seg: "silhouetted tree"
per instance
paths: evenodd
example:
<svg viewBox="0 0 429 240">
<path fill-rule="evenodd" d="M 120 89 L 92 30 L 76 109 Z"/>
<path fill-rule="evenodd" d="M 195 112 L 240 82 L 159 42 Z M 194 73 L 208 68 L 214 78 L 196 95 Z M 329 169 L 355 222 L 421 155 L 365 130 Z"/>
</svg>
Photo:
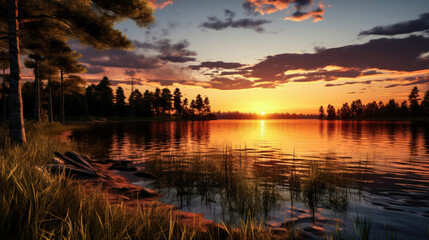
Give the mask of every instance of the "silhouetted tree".
<svg viewBox="0 0 429 240">
<path fill-rule="evenodd" d="M 21 92 L 20 57 L 20 36 L 24 36 L 26 29 L 31 29 L 32 26 L 25 28 L 25 24 L 42 21 L 47 27 L 55 23 L 61 23 L 63 31 L 55 33 L 62 35 L 79 39 L 82 43 L 90 45 L 98 49 L 115 48 L 130 48 L 131 42 L 119 31 L 114 27 L 116 22 L 122 21 L 127 18 L 134 20 L 139 27 L 144 26 L 153 21 L 152 10 L 148 2 L 143 0 L 134 0 L 112 1 L 95 0 L 84 4 L 80 1 L 62 1 L 30 0 L 22 1 L 14 0 L 2 0 L 0 6 L 0 11 L 3 16 L 8 15 L 8 18 L 0 17 L 0 29 L 9 29 L 7 35 L 9 42 L 10 76 L 9 110 L 10 110 L 9 130 L 11 141 L 18 143 L 26 143 Z M 62 120 L 64 120 L 64 112 L 62 112 Z M 24 25 L 21 29 L 20 24 Z"/>
<path fill-rule="evenodd" d="M 351 119 L 351 113 L 350 108 L 348 104 L 349 103 L 344 103 L 341 109 L 341 115 L 339 116 L 341 119 L 345 119 L 346 120 Z"/>
<path fill-rule="evenodd" d="M 352 102 L 351 106 L 350 107 L 351 114 L 351 118 L 356 119 L 361 119 L 363 116 L 363 105 L 360 99 L 357 100 Z"/>
<path fill-rule="evenodd" d="M 327 110 L 327 119 L 331 120 L 336 118 L 336 112 L 334 106 L 330 105 L 328 105 Z"/>
<path fill-rule="evenodd" d="M 141 113 L 143 117 L 151 117 L 153 114 L 153 101 L 154 103 L 153 97 L 153 93 L 148 90 L 147 89 L 144 93 L 143 100 L 143 108 L 142 113 Z"/>
<path fill-rule="evenodd" d="M 208 97 L 205 97 L 204 102 L 204 111 L 203 109 L 204 115 L 210 114 L 208 113 L 211 113 L 211 110 L 210 101 Z"/>
<path fill-rule="evenodd" d="M 386 113 L 388 117 L 398 117 L 400 112 L 399 111 L 399 105 L 394 99 L 390 99 L 388 103 L 387 103 L 385 107 L 386 107 Z"/>
<path fill-rule="evenodd" d="M 320 106 L 319 111 L 319 119 L 323 120 L 325 118 L 325 114 L 323 106 Z"/>
<path fill-rule="evenodd" d="M 81 73 L 87 71 L 82 65 L 78 63 L 77 59 L 81 57 L 81 55 L 72 50 L 65 42 L 61 41 L 53 41 L 50 43 L 56 47 L 53 48 L 57 49 L 57 54 L 54 59 L 55 66 L 59 69 L 60 73 L 60 87 L 61 85 L 60 94 L 60 117 L 61 123 L 65 124 L 64 96 L 64 75 L 66 74 Z"/>
<path fill-rule="evenodd" d="M 417 87 L 414 87 L 411 92 L 409 96 L 409 106 L 410 112 L 412 116 L 418 116 L 420 113 L 420 106 L 418 102 L 420 100 L 419 97 L 419 91 Z"/>
<path fill-rule="evenodd" d="M 429 116 L 429 90 L 427 90 L 421 103 L 421 108 L 423 112 L 423 113 L 425 116 Z"/>
<path fill-rule="evenodd" d="M 156 88 L 154 93 L 153 96 L 153 104 L 155 111 L 155 112 L 158 116 L 161 112 L 162 103 L 161 96 L 161 90 L 158 88 Z"/>
<path fill-rule="evenodd" d="M 184 98 L 182 106 L 182 112 L 183 110 L 182 116 L 183 114 L 186 118 L 189 114 L 188 101 L 188 99 L 186 98 Z"/>
<path fill-rule="evenodd" d="M 163 110 L 163 114 L 165 114 L 167 111 L 169 116 L 171 115 L 172 103 L 172 98 L 173 96 L 168 88 L 163 88 L 161 94 L 161 106 Z"/>
<path fill-rule="evenodd" d="M 408 103 L 405 101 L 404 100 L 401 104 L 400 110 L 400 114 L 402 117 L 406 117 L 409 116 L 410 112 L 409 110 Z"/>
<path fill-rule="evenodd" d="M 41 101 L 42 97 L 41 96 L 41 75 L 40 73 L 41 63 L 44 59 L 41 54 L 36 53 L 35 53 L 28 55 L 29 59 L 27 59 L 24 63 L 24 65 L 28 68 L 33 68 L 34 80 L 35 93 L 34 110 L 34 118 L 37 122 L 42 120 L 41 116 L 42 112 Z"/>
<path fill-rule="evenodd" d="M 181 116 L 183 112 L 182 102 L 181 98 L 182 96 L 181 92 L 179 88 L 176 88 L 173 95 L 174 95 L 174 107 L 176 114 L 177 115 Z"/>
<path fill-rule="evenodd" d="M 97 107 L 97 112 L 96 110 L 97 115 L 104 116 L 111 116 L 112 114 L 114 104 L 113 102 L 114 100 L 113 91 L 110 86 L 111 86 L 110 81 L 107 77 L 103 77 L 103 78 L 95 88 Z"/>
<path fill-rule="evenodd" d="M 199 93 L 196 97 L 195 102 L 195 107 L 198 112 L 198 115 L 201 115 L 202 113 L 202 111 L 204 107 L 204 103 L 202 98 L 200 94 Z"/>
<path fill-rule="evenodd" d="M 135 106 L 135 111 L 137 114 L 135 115 L 140 115 L 139 113 L 143 112 L 143 96 L 139 90 L 137 89 L 135 89 L 132 93 L 129 99 L 129 103 Z"/>
<path fill-rule="evenodd" d="M 126 107 L 124 91 L 123 91 L 122 87 L 118 87 L 116 90 L 115 99 L 115 114 L 118 116 L 123 116 L 125 113 L 125 107 Z"/>
<path fill-rule="evenodd" d="M 192 100 L 190 104 L 190 113 L 191 115 L 195 115 L 195 111 L 197 110 L 197 106 L 195 100 Z"/>
</svg>

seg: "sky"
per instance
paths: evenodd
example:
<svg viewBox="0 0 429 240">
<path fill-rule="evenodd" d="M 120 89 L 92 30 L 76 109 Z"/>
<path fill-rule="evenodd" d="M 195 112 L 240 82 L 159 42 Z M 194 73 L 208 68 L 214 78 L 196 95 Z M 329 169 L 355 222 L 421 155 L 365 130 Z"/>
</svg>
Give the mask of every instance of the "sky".
<svg viewBox="0 0 429 240">
<path fill-rule="evenodd" d="M 193 99 L 198 94 L 209 97 L 214 111 L 318 113 L 318 106 L 332 104 L 337 107 L 343 103 L 361 99 L 364 103 L 375 100 L 387 101 L 392 98 L 402 101 L 406 99 L 413 86 L 417 86 L 421 91 L 421 97 L 429 87 L 429 0 L 423 0 L 277 0 L 150 0 L 156 21 L 146 28 L 139 28 L 131 21 L 125 21 L 115 25 L 133 41 L 135 49 L 130 51 L 112 50 L 100 52 L 77 43 L 71 46 L 84 56 L 79 60 L 89 69 L 83 76 L 89 83 L 97 83 L 104 75 L 110 78 L 114 88 L 122 86 L 129 95 L 131 78 L 134 78 L 135 87 L 141 90 L 169 87 L 172 91 L 178 86 L 186 98 Z"/>
</svg>

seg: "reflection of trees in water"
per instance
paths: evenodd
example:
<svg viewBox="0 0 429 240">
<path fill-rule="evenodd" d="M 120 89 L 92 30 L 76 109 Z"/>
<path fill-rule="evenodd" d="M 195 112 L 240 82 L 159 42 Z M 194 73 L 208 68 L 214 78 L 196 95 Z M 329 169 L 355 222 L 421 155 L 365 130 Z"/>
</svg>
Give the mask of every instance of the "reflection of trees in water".
<svg viewBox="0 0 429 240">
<path fill-rule="evenodd" d="M 400 141 L 409 143 L 410 156 L 415 156 L 391 163 L 388 169 L 374 171 L 374 163 L 366 159 L 360 160 L 342 158 L 333 154 L 299 158 L 258 149 L 251 151 L 214 152 L 193 154 L 200 149 L 190 149 L 194 145 L 208 145 L 210 138 L 209 122 L 145 122 L 96 124 L 84 131 L 75 132 L 74 137 L 83 144 L 84 151 L 97 158 L 109 158 L 112 149 L 130 148 L 145 154 L 149 160 L 145 163 L 148 169 L 160 177 L 154 188 L 170 190 L 165 193 L 176 199 L 184 206 L 204 205 L 214 210 L 218 206 L 222 206 L 224 219 L 235 219 L 247 215 L 250 211 L 256 216 L 264 217 L 274 213 L 287 204 L 304 203 L 312 213 L 316 215 L 318 207 L 339 212 L 348 211 L 350 199 L 357 199 L 354 193 L 364 189 L 372 197 L 365 200 L 378 205 L 382 204 L 399 208 L 421 206 L 428 207 L 429 185 L 428 179 L 429 160 L 420 155 L 429 153 L 429 125 L 419 124 L 375 122 L 353 122 L 325 121 L 320 123 L 320 132 L 321 138 L 339 139 L 338 135 L 352 140 L 359 138 L 369 144 L 386 139 L 386 147 L 393 147 Z M 170 152 L 173 145 L 178 153 Z M 390 159 L 376 159 L 382 161 L 390 161 Z"/>
</svg>

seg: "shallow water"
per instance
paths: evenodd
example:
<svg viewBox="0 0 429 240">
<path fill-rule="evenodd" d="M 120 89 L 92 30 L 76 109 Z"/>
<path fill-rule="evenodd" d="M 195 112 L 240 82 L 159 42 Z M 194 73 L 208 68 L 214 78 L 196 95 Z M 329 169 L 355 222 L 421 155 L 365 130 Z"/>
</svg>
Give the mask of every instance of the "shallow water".
<svg viewBox="0 0 429 240">
<path fill-rule="evenodd" d="M 163 194 L 161 201 L 175 205 L 187 211 L 204 213 L 206 218 L 236 224 L 250 213 L 257 219 L 262 219 L 271 225 L 280 227 L 292 221 L 299 222 L 302 229 L 310 236 L 317 238 L 335 231 L 337 223 L 346 236 L 357 237 L 354 225 L 363 219 L 370 219 L 371 236 L 379 238 L 397 234 L 398 238 L 428 239 L 429 234 L 429 124 L 404 122 L 351 122 L 308 120 L 219 120 L 207 122 L 144 122 L 122 123 L 96 123 L 86 130 L 75 131 L 72 137 L 83 145 L 95 159 L 131 160 L 139 170 L 150 171 L 159 177 L 155 180 L 137 178 L 129 173 L 122 173 L 136 184 L 152 188 Z"/>
</svg>

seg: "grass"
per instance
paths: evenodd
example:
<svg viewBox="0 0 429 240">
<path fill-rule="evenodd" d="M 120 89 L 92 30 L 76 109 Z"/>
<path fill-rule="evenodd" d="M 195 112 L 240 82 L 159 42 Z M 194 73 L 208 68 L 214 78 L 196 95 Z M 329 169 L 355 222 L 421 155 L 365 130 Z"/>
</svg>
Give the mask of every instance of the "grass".
<svg viewBox="0 0 429 240">
<path fill-rule="evenodd" d="M 61 152 L 79 149 L 75 143 L 66 144 L 57 140 L 53 135 L 65 130 L 69 130 L 72 126 L 26 123 L 28 142 L 25 146 L 16 146 L 10 143 L 6 126 L 0 126 L 0 239 L 155 239 L 271 239 L 275 237 L 269 228 L 262 223 L 255 223 L 251 217 L 242 222 L 240 228 L 233 228 L 224 224 L 225 228 L 217 228 L 204 232 L 199 229 L 188 229 L 173 213 L 171 209 L 157 203 L 142 207 L 138 206 L 132 209 L 122 204 L 112 205 L 102 197 L 101 188 L 96 188 L 92 191 L 86 191 L 81 183 L 63 175 L 51 175 L 37 167 L 48 162 L 56 150 Z M 296 236 L 286 234 L 285 238 L 291 238 Z"/>
</svg>

